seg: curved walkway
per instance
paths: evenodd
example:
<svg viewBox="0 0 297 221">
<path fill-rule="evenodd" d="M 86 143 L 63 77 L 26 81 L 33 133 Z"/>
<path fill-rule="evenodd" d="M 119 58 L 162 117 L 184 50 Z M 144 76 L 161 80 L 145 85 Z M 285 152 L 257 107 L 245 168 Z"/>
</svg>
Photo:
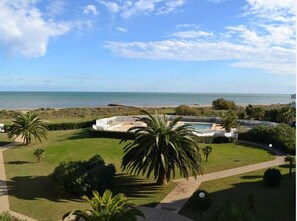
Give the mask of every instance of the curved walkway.
<svg viewBox="0 0 297 221">
<path fill-rule="evenodd" d="M 179 179 L 172 181 L 178 184 L 155 208 L 141 207 L 140 208 L 144 213 L 147 221 L 191 221 L 191 219 L 178 215 L 177 214 L 186 202 L 196 190 L 202 182 L 217 179 L 223 178 L 236 175 L 284 164 L 284 154 L 279 151 L 275 149 L 269 149 L 277 155 L 275 160 L 241 167 L 231 169 L 208 174 L 198 176 L 196 180 L 193 176 L 188 179 Z M 4 151 L 19 144 L 18 142 L 14 142 L 4 146 L 0 146 L 0 213 L 4 211 L 8 211 L 14 216 L 21 219 L 29 221 L 38 221 L 31 218 L 15 212 L 9 210 L 9 204 L 6 180 L 5 170 L 3 156 L 3 151 Z M 268 149 L 266 146 L 254 143 L 248 142 L 240 142 L 248 144 L 261 147 L 265 149 Z M 139 220 L 140 221 L 144 220 L 141 217 Z"/>
<path fill-rule="evenodd" d="M 187 201 L 198 188 L 202 182 L 223 178 L 241 174 L 259 170 L 262 169 L 276 166 L 284 164 L 284 154 L 278 150 L 274 149 L 268 149 L 268 147 L 264 145 L 259 144 L 250 142 L 246 142 L 240 141 L 240 143 L 252 145 L 260 147 L 273 152 L 276 156 L 275 160 L 265 162 L 231 169 L 197 176 L 197 178 L 191 177 L 187 179 L 182 179 L 172 180 L 178 185 L 155 207 L 158 209 L 163 209 L 168 210 L 174 213 L 178 213 Z"/>
</svg>

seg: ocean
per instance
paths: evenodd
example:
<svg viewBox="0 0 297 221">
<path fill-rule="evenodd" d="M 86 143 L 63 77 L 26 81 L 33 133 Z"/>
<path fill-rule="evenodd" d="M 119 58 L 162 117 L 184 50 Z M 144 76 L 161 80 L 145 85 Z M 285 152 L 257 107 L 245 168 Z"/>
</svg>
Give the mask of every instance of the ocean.
<svg viewBox="0 0 297 221">
<path fill-rule="evenodd" d="M 235 103 L 240 105 L 255 104 L 287 104 L 292 102 L 290 94 L 257 94 L 207 93 L 164 93 L 124 92 L 0 92 L 0 109 L 20 109 L 43 108 L 56 108 L 79 107 L 92 107 L 105 106 L 112 103 L 115 104 L 131 105 L 136 106 L 174 106 L 182 104 L 192 105 L 196 104 L 205 105 L 211 105 L 212 101 L 219 98 L 223 98 L 234 101 Z"/>
</svg>

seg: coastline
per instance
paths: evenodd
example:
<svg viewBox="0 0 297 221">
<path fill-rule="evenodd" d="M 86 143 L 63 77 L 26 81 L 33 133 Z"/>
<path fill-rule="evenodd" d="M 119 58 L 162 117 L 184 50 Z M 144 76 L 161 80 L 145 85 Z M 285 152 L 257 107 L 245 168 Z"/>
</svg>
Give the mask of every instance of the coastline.
<svg viewBox="0 0 297 221">
<path fill-rule="evenodd" d="M 138 106 L 122 104 L 117 104 L 119 105 L 112 105 L 88 106 L 82 107 L 84 106 L 70 107 L 65 107 L 55 108 L 49 107 L 33 108 L 16 108 L 2 109 L 0 106 L 0 111 L 19 111 L 24 112 L 28 111 L 41 110 L 47 111 L 45 110 L 54 110 L 56 111 L 66 109 L 104 109 L 123 108 L 147 109 L 145 108 L 153 109 L 158 109 L 175 108 L 183 104 L 177 105 L 150 105 Z M 287 103 L 276 103 L 274 104 L 252 104 L 253 106 L 270 107 L 274 107 L 288 105 Z M 185 104 L 186 105 L 190 107 L 197 108 L 210 108 L 213 106 L 210 104 L 195 104 L 189 105 Z M 235 104 L 240 108 L 244 108 L 248 106 L 250 104 Z"/>
</svg>

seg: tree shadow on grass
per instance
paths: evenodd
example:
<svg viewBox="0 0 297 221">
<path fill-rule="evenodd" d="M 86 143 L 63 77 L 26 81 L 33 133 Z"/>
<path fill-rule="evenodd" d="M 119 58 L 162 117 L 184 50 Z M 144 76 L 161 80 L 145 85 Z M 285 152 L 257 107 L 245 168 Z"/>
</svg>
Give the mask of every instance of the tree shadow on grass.
<svg viewBox="0 0 297 221">
<path fill-rule="evenodd" d="M 17 198 L 27 200 L 45 199 L 56 202 L 63 202 L 72 201 L 79 202 L 82 200 L 78 197 L 76 197 L 72 195 L 64 193 L 59 193 L 56 191 L 51 183 L 51 178 L 48 176 L 39 176 L 35 177 L 31 176 L 24 176 L 20 177 L 14 177 L 10 180 L 6 181 L 7 184 L 8 194 Z"/>
<path fill-rule="evenodd" d="M 144 198 L 148 199 L 149 198 L 153 195 L 157 193 L 162 191 L 165 187 L 158 185 L 156 185 L 154 181 L 148 180 L 144 178 L 136 176 L 123 173 L 115 175 L 114 184 L 111 188 L 111 190 L 115 193 L 122 193 L 126 196 L 130 198 Z M 149 206 L 151 207 L 156 206 L 157 202 L 153 202 L 155 203 L 150 203 L 145 205 L 145 206 Z"/>
<path fill-rule="evenodd" d="M 10 141 L 0 141 L 0 148 L 3 146 L 7 145 L 12 142 Z"/>
<path fill-rule="evenodd" d="M 67 138 L 67 139 L 72 140 L 80 139 L 97 138 L 105 138 L 118 139 L 119 141 L 119 143 L 122 138 L 126 137 L 126 132 L 122 132 L 106 131 L 96 131 L 90 129 L 90 128 L 86 128 L 78 131 Z"/>
<path fill-rule="evenodd" d="M 5 162 L 5 164 L 10 164 L 19 165 L 26 164 L 37 163 L 35 162 L 21 161 L 8 161 L 10 162 Z"/>
</svg>

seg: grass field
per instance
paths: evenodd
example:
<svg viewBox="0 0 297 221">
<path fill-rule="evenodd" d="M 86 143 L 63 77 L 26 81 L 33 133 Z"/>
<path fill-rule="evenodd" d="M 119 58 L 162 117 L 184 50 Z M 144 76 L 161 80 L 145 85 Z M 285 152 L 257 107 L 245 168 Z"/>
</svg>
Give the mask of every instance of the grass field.
<svg viewBox="0 0 297 221">
<path fill-rule="evenodd" d="M 95 154 L 100 154 L 107 163 L 114 163 L 118 172 L 115 180 L 115 184 L 111 189 L 115 192 L 121 192 L 125 193 L 131 201 L 138 205 L 156 205 L 176 186 L 172 183 L 165 187 L 161 187 L 155 186 L 153 179 L 146 179 L 142 177 L 132 176 L 122 173 L 120 166 L 122 155 L 122 148 L 124 144 L 119 144 L 119 140 L 115 139 L 99 138 L 94 138 L 90 136 L 87 130 L 73 130 L 71 131 L 59 131 L 49 132 L 48 139 L 41 144 L 35 144 L 27 147 L 21 146 L 13 148 L 4 152 L 5 165 L 8 181 L 10 206 L 12 210 L 16 211 L 40 220 L 57 220 L 66 212 L 74 209 L 85 208 L 86 204 L 82 202 L 78 199 L 66 194 L 59 194 L 53 189 L 48 176 L 59 163 L 63 161 L 78 160 L 88 159 Z M 213 152 L 209 158 L 209 162 L 203 162 L 204 173 L 212 172 L 264 161 L 268 160 L 268 153 L 261 149 L 231 144 L 221 144 L 219 145 L 213 145 Z M 37 148 L 45 148 L 45 156 L 38 165 L 33 156 L 33 151 Z"/>
<path fill-rule="evenodd" d="M 247 208 L 248 206 L 248 195 L 253 194 L 255 199 L 254 206 L 254 214 L 257 221 L 267 220 L 272 221 L 278 221 L 282 220 L 291 221 L 295 220 L 296 207 L 295 198 L 296 194 L 295 190 L 296 186 L 296 178 L 295 171 L 291 178 L 288 174 L 287 164 L 276 168 L 281 170 L 283 177 L 281 185 L 275 188 L 267 187 L 263 185 L 262 177 L 266 169 L 253 172 L 227 178 L 210 181 L 202 183 L 199 188 L 207 191 L 213 203 L 212 207 L 206 212 L 205 211 L 203 220 L 208 221 L 208 218 L 218 204 L 224 204 L 228 201 Z M 200 221 L 200 214 L 189 209 L 187 203 L 183 208 L 180 213 L 196 221 Z"/>
</svg>

